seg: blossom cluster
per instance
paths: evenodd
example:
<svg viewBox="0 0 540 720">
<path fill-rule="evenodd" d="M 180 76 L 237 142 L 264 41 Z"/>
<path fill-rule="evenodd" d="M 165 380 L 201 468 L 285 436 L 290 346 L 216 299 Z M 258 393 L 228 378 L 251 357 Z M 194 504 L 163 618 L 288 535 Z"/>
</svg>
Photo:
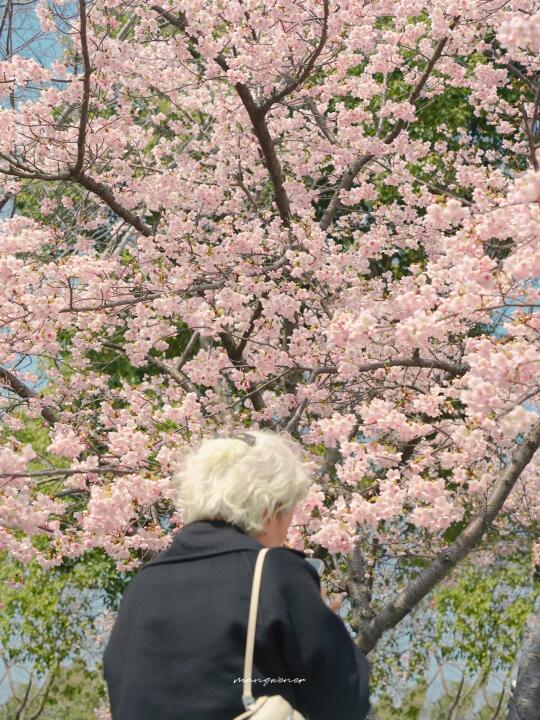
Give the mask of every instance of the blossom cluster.
<svg viewBox="0 0 540 720">
<path fill-rule="evenodd" d="M 2 416 L 8 441 L 0 454 L 0 545 L 22 560 L 34 556 L 51 565 L 100 546 L 124 569 L 135 568 L 146 552 L 163 549 L 182 520 L 171 478 L 181 454 L 207 434 L 264 426 L 295 436 L 315 471 L 310 495 L 297 508 L 289 540 L 297 548 L 319 545 L 334 553 L 348 553 L 356 543 L 395 556 L 444 544 L 445 532 L 478 513 L 515 448 L 537 421 L 539 372 L 540 178 L 535 147 L 538 109 L 531 86 L 540 34 L 534 3 L 456 0 L 299 1 L 195 0 L 158 6 L 140 1 L 95 0 L 84 21 L 71 23 L 64 55 L 48 68 L 17 53 L 0 65 L 3 92 L 18 100 L 1 108 L 0 166 L 4 198 L 21 197 L 16 214 L 0 219 L 0 371 Z M 528 531 L 540 517 L 538 460 L 525 468 L 497 523 L 503 533 L 516 525 Z M 41 2 L 38 16 L 44 33 L 62 27 L 59 6 Z M 27 427 L 39 427 L 40 448 L 22 440 Z M 36 550 L 35 536 L 49 537 L 49 550 Z"/>
</svg>

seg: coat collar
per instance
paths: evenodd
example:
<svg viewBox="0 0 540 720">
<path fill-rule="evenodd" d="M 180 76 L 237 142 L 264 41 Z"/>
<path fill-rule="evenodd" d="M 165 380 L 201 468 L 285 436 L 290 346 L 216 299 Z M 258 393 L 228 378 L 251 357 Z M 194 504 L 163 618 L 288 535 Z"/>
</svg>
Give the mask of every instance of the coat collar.
<svg viewBox="0 0 540 720">
<path fill-rule="evenodd" d="M 247 534 L 237 525 L 220 520 L 198 520 L 187 524 L 175 535 L 171 543 L 166 550 L 158 554 L 148 563 L 144 567 L 167 563 L 177 562 L 245 550 L 259 551 L 265 546 L 255 538 Z M 307 557 L 303 551 L 286 548 L 303 558 Z"/>
</svg>

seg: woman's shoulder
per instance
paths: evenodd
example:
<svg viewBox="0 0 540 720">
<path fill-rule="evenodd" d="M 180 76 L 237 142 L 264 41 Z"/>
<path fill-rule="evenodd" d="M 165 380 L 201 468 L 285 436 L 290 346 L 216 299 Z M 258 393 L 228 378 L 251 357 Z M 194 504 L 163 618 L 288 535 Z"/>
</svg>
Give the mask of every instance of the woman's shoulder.
<svg viewBox="0 0 540 720">
<path fill-rule="evenodd" d="M 275 556 L 273 557 L 286 558 L 291 562 L 305 562 L 306 555 L 303 551 L 288 547 L 284 546 L 276 546 L 270 548 L 270 552 L 268 553 L 268 557 Z"/>
<path fill-rule="evenodd" d="M 285 581 L 297 583 L 304 583 L 311 579 L 320 587 L 320 581 L 319 576 L 316 570 L 306 559 L 305 553 L 291 548 L 283 547 L 273 547 L 267 555 L 265 562 L 275 571 L 279 578 Z"/>
</svg>

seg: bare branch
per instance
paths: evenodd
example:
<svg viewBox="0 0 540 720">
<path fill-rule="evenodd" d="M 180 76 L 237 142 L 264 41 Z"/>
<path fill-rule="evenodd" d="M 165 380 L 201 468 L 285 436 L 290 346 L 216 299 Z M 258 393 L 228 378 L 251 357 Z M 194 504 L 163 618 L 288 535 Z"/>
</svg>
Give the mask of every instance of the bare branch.
<svg viewBox="0 0 540 720">
<path fill-rule="evenodd" d="M 31 168 L 24 167 L 13 158 L 4 153 L 0 153 L 0 158 L 6 161 L 10 165 L 8 170 L 0 168 L 0 174 L 21 179 L 30 179 L 48 181 L 66 181 L 70 179 L 70 176 L 68 172 L 49 174 L 51 173 L 44 173 L 39 171 L 35 171 Z"/>
<path fill-rule="evenodd" d="M 301 418 L 308 404 L 308 399 L 304 398 L 299 404 L 287 424 L 285 428 L 287 432 L 291 433 L 291 434 L 295 432 L 297 428 Z"/>
<path fill-rule="evenodd" d="M 299 404 L 290 419 L 287 423 L 285 428 L 287 432 L 291 433 L 291 434 L 295 432 L 303 414 L 309 402 L 308 398 L 304 398 Z M 318 375 L 316 373 L 312 372 L 309 377 L 307 383 L 308 385 L 312 383 Z"/>
<path fill-rule="evenodd" d="M 469 365 L 465 363 L 461 365 L 457 365 L 446 361 L 437 359 L 433 360 L 419 357 L 411 358 L 398 358 L 372 362 L 359 365 L 356 369 L 359 372 L 366 372 L 393 367 L 405 367 L 428 368 L 441 370 L 456 376 L 461 376 L 470 370 Z M 312 368 L 301 368 L 306 370 L 311 369 L 314 374 L 336 374 L 338 371 L 337 366 L 329 365 Z"/>
<path fill-rule="evenodd" d="M 261 317 L 263 309 L 262 303 L 258 299 L 255 305 L 255 309 L 251 318 L 250 323 L 248 328 L 244 334 L 236 349 L 236 353 L 238 357 L 242 356 L 248 342 L 253 332 L 256 321 Z"/>
<path fill-rule="evenodd" d="M 36 712 L 28 716 L 28 720 L 36 720 L 40 716 L 43 711 L 45 707 L 45 703 L 48 697 L 50 691 L 52 687 L 52 684 L 58 672 L 58 665 L 55 664 L 54 669 L 50 671 L 48 675 L 47 680 L 42 688 L 40 688 L 40 700 L 38 708 L 37 707 Z"/>
<path fill-rule="evenodd" d="M 109 465 L 101 465 L 103 466 L 90 467 L 86 468 L 82 467 L 78 468 L 53 468 L 45 470 L 22 472 L 4 473 L 0 473 L 0 478 L 47 478 L 59 476 L 69 476 L 83 474 L 105 474 L 112 473 L 116 475 L 127 475 L 140 472 L 142 468 L 126 468 L 121 466 Z M 74 492 L 73 489 L 70 493 Z"/>
<path fill-rule="evenodd" d="M 62 308 L 59 312 L 63 313 L 68 312 L 93 312 L 111 308 L 125 307 L 137 304 L 143 302 L 150 302 L 161 297 L 166 293 L 156 292 L 144 294 L 138 297 L 130 297 L 102 303 L 99 305 L 94 305 L 74 306 L 71 302 L 68 307 Z M 192 293 L 195 294 L 207 290 L 220 289 L 225 286 L 225 281 L 210 283 L 203 283 L 171 294 L 188 296 Z"/>
<path fill-rule="evenodd" d="M 198 388 L 190 381 L 188 377 L 173 369 L 168 367 L 167 365 L 158 359 L 148 354 L 146 354 L 146 360 L 170 377 L 181 386 L 189 392 L 193 392 L 198 395 L 200 394 Z"/>
<path fill-rule="evenodd" d="M 321 131 L 325 137 L 330 143 L 334 145 L 338 144 L 338 141 L 335 135 L 330 129 L 327 124 L 323 115 L 318 112 L 316 105 L 312 98 L 307 98 L 306 105 L 312 114 L 315 120 Z"/>
<path fill-rule="evenodd" d="M 32 679 L 30 678 L 26 687 L 25 692 L 20 705 L 14 717 L 14 720 L 21 720 L 23 710 L 24 710 L 27 705 L 28 701 L 30 697 L 30 693 L 32 686 Z"/>
<path fill-rule="evenodd" d="M 199 340 L 201 334 L 196 330 L 192 335 L 187 345 L 179 359 L 176 365 L 176 371 L 179 372 L 187 360 L 194 347 Z"/>
</svg>

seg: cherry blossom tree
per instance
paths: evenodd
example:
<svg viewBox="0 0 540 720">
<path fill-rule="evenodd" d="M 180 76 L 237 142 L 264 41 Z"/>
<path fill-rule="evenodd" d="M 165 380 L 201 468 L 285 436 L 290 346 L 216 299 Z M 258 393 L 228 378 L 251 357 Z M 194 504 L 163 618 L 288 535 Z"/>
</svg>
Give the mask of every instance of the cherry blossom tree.
<svg viewBox="0 0 540 720">
<path fill-rule="evenodd" d="M 0 161 L 4 205 L 13 211 L 1 221 L 0 371 L 5 445 L 0 452 L 0 545 L 21 561 L 35 556 L 47 568 L 99 546 L 125 570 L 135 569 L 147 552 L 160 551 L 183 522 L 170 478 L 183 451 L 206 435 L 266 426 L 297 438 L 314 470 L 310 494 L 295 515 L 289 543 L 326 558 L 336 587 L 348 591 L 359 644 L 367 653 L 470 553 L 540 552 L 533 539 L 540 515 L 538 391 L 539 368 L 540 182 L 537 153 L 540 106 L 540 9 L 536 1 L 412 0 L 191 0 L 153 4 L 135 0 L 106 0 L 37 4 L 42 30 L 63 36 L 63 55 L 47 65 L 19 52 L 2 61 Z M 20 440 L 28 422 L 47 429 L 43 447 Z M 36 386 L 38 362 L 48 380 L 42 393 Z M 47 550 L 34 541 L 48 536 Z"/>
</svg>

